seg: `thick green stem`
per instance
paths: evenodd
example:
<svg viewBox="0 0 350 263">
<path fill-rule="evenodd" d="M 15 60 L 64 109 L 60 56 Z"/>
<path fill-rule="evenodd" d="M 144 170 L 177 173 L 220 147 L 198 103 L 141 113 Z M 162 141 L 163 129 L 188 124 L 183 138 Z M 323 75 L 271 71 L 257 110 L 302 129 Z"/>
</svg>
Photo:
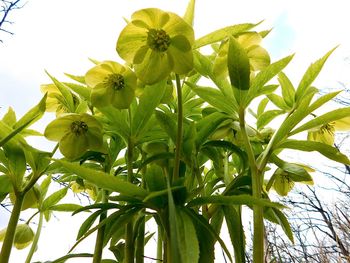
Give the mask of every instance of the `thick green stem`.
<svg viewBox="0 0 350 263">
<path fill-rule="evenodd" d="M 183 113 L 182 96 L 182 92 L 180 80 L 180 78 L 176 73 L 176 80 L 177 100 L 177 132 L 176 143 L 175 156 L 175 160 L 173 174 L 173 180 L 175 180 L 179 177 L 179 173 L 180 159 L 182 145 L 183 127 Z"/>
<path fill-rule="evenodd" d="M 16 201 L 13 207 L 10 218 L 7 228 L 1 251 L 0 256 L 0 263 L 8 263 L 9 261 L 10 256 L 13 243 L 17 225 L 19 218 L 23 201 L 24 199 L 24 194 L 22 193 L 17 193 L 16 196 Z"/>
<path fill-rule="evenodd" d="M 134 263 L 134 256 L 135 246 L 133 238 L 133 220 L 130 220 L 128 224 L 127 222 L 125 236 L 125 263 Z M 127 153 L 127 178 L 128 182 L 132 182 L 133 180 L 133 156 L 134 144 L 130 136 L 128 140 Z M 131 114 L 129 109 L 130 125 L 131 123 Z"/>
<path fill-rule="evenodd" d="M 103 226 L 99 228 L 97 234 L 96 238 L 94 254 L 93 259 L 93 263 L 100 263 L 102 259 L 103 245 L 104 238 L 105 232 L 105 225 L 103 225 Z M 101 213 L 99 220 L 99 222 L 102 222 L 107 216 L 107 212 L 105 211 Z M 107 193 L 103 190 L 102 204 L 108 201 L 107 197 Z"/>
<path fill-rule="evenodd" d="M 136 253 L 135 262 L 138 263 L 143 263 L 144 261 L 144 255 L 145 237 L 145 218 L 143 215 L 142 221 L 139 226 L 136 242 Z"/>
<path fill-rule="evenodd" d="M 31 247 L 26 259 L 25 263 L 30 263 L 37 247 L 41 232 L 43 223 L 44 215 L 43 213 L 40 213 L 39 220 L 37 228 L 33 241 L 31 245 Z M 36 214 L 37 213 L 33 214 L 36 215 Z"/>
<path fill-rule="evenodd" d="M 260 171 L 257 166 L 256 160 L 254 154 L 248 135 L 246 131 L 245 118 L 245 109 L 240 109 L 239 115 L 240 127 L 242 136 L 247 154 L 251 173 L 252 181 L 252 187 L 253 197 L 257 198 L 261 198 L 261 190 L 262 186 L 261 183 L 262 179 L 262 175 Z M 253 235 L 253 263 L 263 263 L 264 259 L 264 236 L 263 213 L 263 209 L 261 206 L 253 205 Z"/>
</svg>

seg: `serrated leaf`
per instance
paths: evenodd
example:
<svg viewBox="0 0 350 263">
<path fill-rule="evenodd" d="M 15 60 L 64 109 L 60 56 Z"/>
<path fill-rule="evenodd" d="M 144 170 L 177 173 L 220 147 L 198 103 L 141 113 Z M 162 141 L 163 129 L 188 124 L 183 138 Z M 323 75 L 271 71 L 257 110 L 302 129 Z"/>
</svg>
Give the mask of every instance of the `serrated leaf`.
<svg viewBox="0 0 350 263">
<path fill-rule="evenodd" d="M 162 129 L 164 130 L 174 143 L 176 143 L 176 121 L 167 114 L 163 112 L 157 110 L 156 112 L 155 110 L 155 115 Z"/>
<path fill-rule="evenodd" d="M 282 95 L 285 102 L 289 107 L 293 107 L 295 95 L 295 90 L 293 85 L 287 76 L 282 72 L 281 71 L 278 75 L 278 80 L 280 84 L 282 91 Z"/>
<path fill-rule="evenodd" d="M 263 98 L 260 102 L 257 109 L 257 116 L 259 116 L 264 112 L 265 112 L 266 107 L 269 101 L 269 99 L 267 98 Z"/>
<path fill-rule="evenodd" d="M 212 75 L 212 70 L 213 64 L 211 60 L 206 56 L 202 54 L 198 51 L 194 50 L 193 53 L 193 62 L 194 68 L 197 72 L 206 77 L 208 77 Z"/>
<path fill-rule="evenodd" d="M 291 109 L 291 107 L 287 105 L 282 97 L 276 94 L 272 93 L 273 94 L 268 94 L 267 96 L 272 103 L 276 105 L 276 106 L 282 110 L 283 110 L 287 111 Z"/>
<path fill-rule="evenodd" d="M 244 263 L 245 261 L 245 237 L 244 232 L 240 210 L 240 206 L 234 207 L 236 206 L 223 206 L 224 216 L 225 214 L 225 220 L 227 225 L 228 231 L 230 235 L 231 243 L 234 249 L 235 262 L 240 262 Z"/>
<path fill-rule="evenodd" d="M 295 96 L 295 101 L 298 101 L 302 99 L 305 91 L 313 82 L 316 78 L 317 77 L 328 58 L 333 52 L 337 47 L 335 47 L 324 55 L 324 56 L 315 62 L 311 64 L 305 73 L 300 82 L 296 91 Z"/>
<path fill-rule="evenodd" d="M 256 26 L 261 23 L 260 22 L 256 24 L 247 23 L 245 24 L 241 24 L 225 27 L 220 29 L 206 35 L 196 40 L 193 48 L 196 49 L 201 47 L 207 45 L 220 41 L 229 36 L 236 35 L 243 32 L 247 31 Z"/>
<path fill-rule="evenodd" d="M 249 104 L 251 100 L 255 98 L 257 95 L 257 91 L 262 87 L 270 80 L 284 69 L 289 63 L 292 59 L 294 55 L 291 55 L 271 64 L 264 69 L 259 72 L 251 82 L 251 86 L 249 90 L 246 103 Z"/>
<path fill-rule="evenodd" d="M 303 131 L 309 130 L 316 127 L 327 124 L 334 121 L 350 116 L 350 107 L 346 107 L 348 108 L 342 108 L 331 111 L 326 113 L 311 120 L 299 127 L 292 131 L 290 135 L 293 135 L 299 133 Z"/>
<path fill-rule="evenodd" d="M 101 188 L 108 190 L 113 191 L 129 196 L 144 198 L 148 193 L 147 191 L 131 183 L 125 181 L 103 172 L 81 166 L 76 163 L 71 163 L 66 161 L 60 160 L 56 161 L 69 171 Z"/>
<path fill-rule="evenodd" d="M 350 161 L 347 156 L 343 154 L 337 149 L 331 146 L 318 142 L 312 141 L 290 140 L 286 140 L 281 143 L 277 145 L 276 149 L 278 148 L 282 149 L 285 148 L 303 151 L 309 152 L 316 151 L 328 158 L 334 161 L 349 165 L 350 165 Z"/>
<path fill-rule="evenodd" d="M 79 95 L 83 98 L 89 101 L 90 101 L 91 88 L 86 86 L 80 85 L 79 84 L 63 82 L 64 86 L 65 85 L 74 92 Z"/>
<path fill-rule="evenodd" d="M 91 227 L 96 220 L 103 211 L 104 210 L 100 210 L 96 211 L 92 214 L 82 223 L 80 227 L 76 238 L 77 240 L 81 238 Z"/>
<path fill-rule="evenodd" d="M 85 84 L 85 76 L 81 76 L 73 75 L 68 73 L 64 73 L 67 77 L 71 78 L 71 79 L 83 84 Z"/>
</svg>

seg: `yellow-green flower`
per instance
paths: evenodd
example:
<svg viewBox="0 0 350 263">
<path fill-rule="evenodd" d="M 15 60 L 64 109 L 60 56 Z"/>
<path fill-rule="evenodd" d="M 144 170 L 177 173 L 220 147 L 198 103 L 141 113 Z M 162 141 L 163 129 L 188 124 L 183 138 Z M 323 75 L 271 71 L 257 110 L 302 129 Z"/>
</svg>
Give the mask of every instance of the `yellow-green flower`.
<svg viewBox="0 0 350 263">
<path fill-rule="evenodd" d="M 135 95 L 135 90 L 137 82 L 137 79 L 134 73 L 128 68 L 123 66 L 116 62 L 110 61 L 104 61 L 91 69 L 86 73 L 85 78 L 86 84 L 92 88 L 91 95 L 91 102 L 93 106 L 98 107 L 103 107 L 111 105 L 119 109 L 124 109 L 128 108 L 132 101 Z"/>
<path fill-rule="evenodd" d="M 134 65 L 136 74 L 138 78 L 147 84 L 152 84 L 166 78 L 172 72 L 179 74 L 184 74 L 189 72 L 193 66 L 192 44 L 194 43 L 194 33 L 192 27 L 176 14 L 169 12 L 165 12 L 159 9 L 153 8 L 138 10 L 132 15 L 131 20 L 123 30 L 120 35 L 118 40 L 116 49 L 120 56 L 126 61 Z"/>
<path fill-rule="evenodd" d="M 74 160 L 82 156 L 87 150 L 100 151 L 102 147 L 103 143 L 102 134 L 102 127 L 100 123 L 92 116 L 87 114 L 70 114 L 58 118 L 51 122 L 46 128 L 44 133 L 45 137 L 50 140 L 59 142 L 59 148 L 61 152 L 66 158 Z"/>
<path fill-rule="evenodd" d="M 252 72 L 260 70 L 264 68 L 270 64 L 270 57 L 267 51 L 259 45 L 261 44 L 262 38 L 260 34 L 256 32 L 247 32 L 238 36 L 236 40 L 243 47 L 247 53 L 248 59 L 249 57 L 250 67 Z M 229 44 L 228 39 L 222 42 L 220 47 L 216 58 L 214 62 L 214 66 L 213 70 L 216 75 L 220 75 L 227 74 L 228 69 L 227 68 L 227 57 Z"/>
<path fill-rule="evenodd" d="M 309 130 L 308 133 L 307 139 L 311 141 L 314 141 L 319 142 L 330 145 L 334 146 L 335 132 L 338 131 L 349 131 L 350 129 L 350 117 L 346 117 L 336 121 L 328 123 L 316 128 Z"/>
</svg>

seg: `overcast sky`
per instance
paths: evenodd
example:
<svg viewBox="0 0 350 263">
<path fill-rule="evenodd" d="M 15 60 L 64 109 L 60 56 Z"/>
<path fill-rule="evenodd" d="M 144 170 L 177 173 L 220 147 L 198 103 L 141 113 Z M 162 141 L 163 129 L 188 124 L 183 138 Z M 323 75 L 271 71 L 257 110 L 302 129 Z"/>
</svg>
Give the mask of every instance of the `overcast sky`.
<svg viewBox="0 0 350 263">
<path fill-rule="evenodd" d="M 13 12 L 9 18 L 15 22 L 9 29 L 14 32 L 14 36 L 6 35 L 2 33 L 0 37 L 4 42 L 0 47 L 0 116 L 6 112 L 8 106 L 12 106 L 19 115 L 37 103 L 42 95 L 39 89 L 40 85 L 49 81 L 44 72 L 45 69 L 61 80 L 64 72 L 82 75 L 93 65 L 88 61 L 88 57 L 100 60 L 119 60 L 115 51 L 115 46 L 118 35 L 125 24 L 123 17 L 129 18 L 134 11 L 146 7 L 156 7 L 182 15 L 187 5 L 187 0 L 102 0 L 98 1 L 86 0 L 28 0 L 24 8 Z M 226 0 L 197 0 L 195 23 L 195 33 L 198 37 L 222 27 L 239 23 L 264 21 L 259 30 L 274 28 L 263 44 L 270 52 L 273 61 L 293 53 L 297 54 L 286 70 L 296 85 L 309 64 L 325 54 L 329 50 L 340 43 L 340 46 L 328 61 L 321 76 L 316 83 L 321 88 L 327 87 L 337 89 L 341 87 L 339 82 L 350 85 L 350 68 L 349 64 L 350 48 L 350 35 L 349 29 L 350 21 L 348 1 L 297 0 L 293 1 L 271 0 L 230 1 Z M 57 234 L 48 227 L 44 229 L 35 260 L 45 260 L 54 259 L 66 253 L 74 240 L 75 233 L 70 237 L 66 234 Z M 64 219 L 58 221 L 54 219 L 49 223 L 62 231 L 74 222 Z M 22 262 L 27 251 L 13 254 L 12 262 Z M 0 209 L 0 228 L 3 228 L 7 220 L 7 214 Z M 80 260 L 70 262 L 86 262 Z"/>
</svg>

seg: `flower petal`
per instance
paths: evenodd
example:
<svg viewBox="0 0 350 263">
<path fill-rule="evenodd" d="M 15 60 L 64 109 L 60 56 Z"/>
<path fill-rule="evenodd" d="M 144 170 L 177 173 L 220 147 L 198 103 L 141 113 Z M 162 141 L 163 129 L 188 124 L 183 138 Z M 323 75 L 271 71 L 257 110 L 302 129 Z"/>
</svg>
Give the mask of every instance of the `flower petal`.
<svg viewBox="0 0 350 263">
<path fill-rule="evenodd" d="M 254 45 L 258 45 L 261 43 L 262 39 L 262 38 L 260 34 L 256 32 L 247 32 L 245 33 L 244 33 L 239 36 L 238 35 L 237 41 L 245 48 L 249 48 L 249 47 Z"/>
<path fill-rule="evenodd" d="M 174 62 L 174 66 L 173 71 L 178 74 L 183 74 L 187 73 L 191 70 L 193 69 L 193 55 L 192 50 L 191 50 L 187 52 L 183 52 L 178 49 L 175 46 L 171 45 L 170 46 L 168 50 L 168 53 L 172 58 Z"/>
<path fill-rule="evenodd" d="M 72 123 L 73 122 L 78 119 L 77 114 L 71 114 L 56 119 L 50 123 L 49 123 L 44 132 L 44 136 L 48 139 L 54 141 L 59 141 L 66 134 L 70 132 L 70 127 Z"/>
<path fill-rule="evenodd" d="M 335 130 L 340 131 L 349 131 L 350 129 L 350 116 L 348 117 L 346 117 L 338 120 L 334 122 L 334 124 Z"/>
<path fill-rule="evenodd" d="M 270 57 L 268 53 L 265 49 L 260 46 L 256 45 L 253 45 L 246 50 L 249 58 L 250 64 L 254 71 L 260 70 L 266 68 L 270 63 Z"/>
<path fill-rule="evenodd" d="M 119 90 L 115 91 L 113 96 L 111 102 L 114 107 L 118 109 L 127 109 L 130 105 L 132 101 L 135 96 L 135 90 L 131 88 L 126 86 L 121 90 Z"/>
<path fill-rule="evenodd" d="M 183 35 L 189 42 L 191 46 L 194 42 L 194 32 L 192 27 L 188 24 L 180 17 L 174 13 L 168 12 L 169 16 L 169 20 L 162 28 L 170 37 L 174 37 L 178 35 Z"/>
<path fill-rule="evenodd" d="M 167 52 L 160 52 L 149 50 L 146 55 L 142 63 L 135 65 L 135 71 L 138 78 L 142 81 L 147 84 L 153 84 L 161 80 L 166 78 L 170 73 L 173 67 L 173 63 L 172 58 L 169 58 Z"/>
<path fill-rule="evenodd" d="M 68 133 L 63 137 L 59 143 L 59 148 L 62 154 L 67 158 L 73 160 L 78 158 L 82 156 L 88 148 L 89 145 L 88 140 L 86 134 L 78 136 L 72 133 Z"/>
<path fill-rule="evenodd" d="M 106 87 L 107 86 L 103 83 L 100 83 L 94 87 L 91 92 L 91 98 L 90 96 L 91 104 L 94 106 L 98 108 L 104 107 L 109 105 L 111 102 L 113 97 L 114 91 L 113 89 Z"/>
<path fill-rule="evenodd" d="M 119 36 L 117 43 L 116 49 L 121 58 L 130 63 L 132 63 L 135 55 L 136 53 L 139 49 L 147 44 L 147 29 L 135 26 L 134 24 L 130 23 L 129 23 L 122 31 Z"/>
<path fill-rule="evenodd" d="M 110 70 L 101 66 L 101 64 L 99 64 L 88 71 L 85 76 L 85 80 L 87 85 L 93 88 L 98 84 L 102 82 L 111 72 Z"/>
<path fill-rule="evenodd" d="M 178 49 L 181 51 L 186 52 L 190 51 L 191 49 L 191 45 L 186 37 L 182 35 L 177 35 L 171 39 L 171 45 L 173 45 Z"/>
<path fill-rule="evenodd" d="M 169 15 L 165 12 L 159 9 L 155 8 L 145 8 L 147 9 L 142 9 L 135 12 L 132 16 L 132 20 L 141 20 L 151 28 L 153 28 L 160 29 L 163 25 L 163 24 L 169 20 Z"/>
</svg>

